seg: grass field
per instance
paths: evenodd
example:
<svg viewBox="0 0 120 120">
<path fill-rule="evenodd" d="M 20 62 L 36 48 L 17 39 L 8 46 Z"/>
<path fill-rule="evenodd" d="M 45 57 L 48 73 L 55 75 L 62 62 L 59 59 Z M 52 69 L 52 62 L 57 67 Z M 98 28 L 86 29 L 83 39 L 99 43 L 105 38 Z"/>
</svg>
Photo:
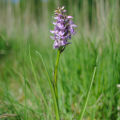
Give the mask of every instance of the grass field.
<svg viewBox="0 0 120 120">
<path fill-rule="evenodd" d="M 120 120 L 120 86 L 119 88 L 120 80 L 120 33 L 120 4 L 119 0 L 108 0 L 107 2 L 103 0 L 92 0 L 92 7 L 89 7 L 90 5 L 89 1 L 81 2 L 82 6 L 78 9 L 77 0 L 73 5 L 71 1 L 66 7 L 69 14 L 74 15 L 74 21 L 77 25 L 76 34 L 71 41 L 73 43 L 66 47 L 65 51 L 61 54 L 58 75 L 58 89 L 59 107 L 61 120 L 79 120 L 86 102 L 86 97 L 89 91 L 90 94 L 86 108 L 84 112 L 83 120 Z M 43 2 L 40 7 L 42 14 L 36 12 L 30 7 L 35 8 L 30 2 L 27 6 L 27 8 L 21 10 L 18 6 L 20 4 L 13 5 L 9 4 L 0 8 L 0 120 L 55 120 L 54 103 L 49 82 L 49 78 L 53 82 L 54 66 L 57 54 L 57 50 L 53 50 L 53 41 L 51 40 L 49 31 L 53 29 L 52 20 L 53 12 L 59 2 L 53 2 L 54 6 L 52 8 L 52 2 L 47 3 Z M 91 90 L 88 90 L 93 79 L 93 84 Z M 40 14 L 40 18 L 36 19 L 36 16 Z M 68 4 L 63 2 L 61 5 Z M 1 2 L 0 6 L 2 6 Z"/>
</svg>

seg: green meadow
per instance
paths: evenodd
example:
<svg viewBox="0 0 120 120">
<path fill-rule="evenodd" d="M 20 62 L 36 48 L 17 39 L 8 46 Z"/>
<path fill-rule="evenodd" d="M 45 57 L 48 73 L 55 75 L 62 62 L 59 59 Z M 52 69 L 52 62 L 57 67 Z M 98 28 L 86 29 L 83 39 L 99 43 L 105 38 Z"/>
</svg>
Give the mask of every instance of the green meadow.
<svg viewBox="0 0 120 120">
<path fill-rule="evenodd" d="M 72 43 L 66 47 L 63 53 L 61 54 L 58 69 L 58 96 L 60 120 L 120 120 L 120 0 L 57 0 L 35 0 L 21 0 L 17 3 L 13 3 L 9 1 L 1 0 L 0 3 L 0 120 L 57 120 L 54 108 L 54 100 L 51 89 L 50 80 L 52 84 L 53 82 L 54 68 L 57 55 L 57 50 L 53 48 L 53 41 L 50 37 L 51 35 L 50 30 L 54 28 L 53 24 L 54 10 L 59 6 L 65 6 L 68 15 L 72 15 L 74 23 L 77 24 L 76 33 L 72 38 L 70 42 Z"/>
</svg>

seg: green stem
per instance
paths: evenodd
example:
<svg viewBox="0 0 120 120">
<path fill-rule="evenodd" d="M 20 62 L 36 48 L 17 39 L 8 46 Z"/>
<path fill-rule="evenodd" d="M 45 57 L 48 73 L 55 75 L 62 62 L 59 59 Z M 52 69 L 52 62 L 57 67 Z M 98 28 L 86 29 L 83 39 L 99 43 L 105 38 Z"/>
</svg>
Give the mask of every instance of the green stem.
<svg viewBox="0 0 120 120">
<path fill-rule="evenodd" d="M 55 65 L 54 78 L 54 86 L 55 94 L 57 103 L 58 105 L 58 96 L 57 83 L 57 79 L 58 67 L 60 55 L 60 52 L 61 54 L 60 50 L 58 50 L 57 55 L 56 64 Z"/>
</svg>

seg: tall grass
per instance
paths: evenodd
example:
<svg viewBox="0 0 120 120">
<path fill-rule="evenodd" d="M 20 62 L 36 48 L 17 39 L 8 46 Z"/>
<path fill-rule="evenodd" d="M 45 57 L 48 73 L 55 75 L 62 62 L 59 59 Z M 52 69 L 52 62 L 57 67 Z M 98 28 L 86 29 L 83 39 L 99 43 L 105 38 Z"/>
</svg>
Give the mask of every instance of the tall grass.
<svg viewBox="0 0 120 120">
<path fill-rule="evenodd" d="M 119 0 L 93 0 L 57 1 L 56 0 L 45 2 L 40 2 L 36 3 L 31 0 L 21 1 L 21 3 L 16 4 L 6 3 L 0 0 L 0 117 L 5 114 L 7 114 L 7 120 L 55 120 L 54 105 L 53 107 L 54 101 L 51 92 L 51 88 L 49 84 L 48 77 L 52 80 L 53 78 L 54 65 L 56 56 L 56 52 L 52 48 L 53 41 L 49 37 L 49 30 L 52 29 L 53 11 L 59 5 L 65 5 L 68 11 L 68 13 L 73 15 L 74 19 L 78 26 L 76 36 L 71 40 L 72 44 L 68 47 L 66 49 L 64 53 L 61 57 L 60 66 L 58 72 L 58 85 L 60 117 L 64 120 L 70 120 L 79 119 L 84 110 L 83 120 L 120 120 L 119 111 L 118 109 L 120 105 L 119 88 L 116 87 L 120 82 L 120 34 L 119 36 L 120 28 L 120 4 Z M 84 106 L 95 66 L 97 67 L 92 86 L 85 108 Z M 35 52 L 42 54 L 42 60 L 39 55 Z M 97 65 L 96 62 L 97 56 L 98 58 Z M 5 51 L 3 55 L 1 51 Z M 46 68 L 48 72 L 46 75 Z M 8 116 L 12 114 L 14 116 Z"/>
</svg>

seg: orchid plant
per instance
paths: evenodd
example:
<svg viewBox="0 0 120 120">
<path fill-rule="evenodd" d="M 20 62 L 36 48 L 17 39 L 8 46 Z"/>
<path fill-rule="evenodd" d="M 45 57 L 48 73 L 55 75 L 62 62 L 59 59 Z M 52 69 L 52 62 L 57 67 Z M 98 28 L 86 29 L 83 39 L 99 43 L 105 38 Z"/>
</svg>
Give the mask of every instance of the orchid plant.
<svg viewBox="0 0 120 120">
<path fill-rule="evenodd" d="M 50 31 L 50 32 L 54 35 L 50 37 L 54 40 L 53 48 L 56 49 L 57 49 L 58 53 L 57 51 L 57 57 L 55 66 L 54 75 L 54 79 L 53 83 L 54 87 L 54 91 L 57 103 L 57 106 L 59 106 L 58 100 L 57 79 L 57 75 L 59 60 L 61 54 L 64 50 L 66 46 L 70 44 L 71 43 L 67 40 L 70 40 L 72 35 L 76 34 L 75 33 L 74 28 L 77 27 L 73 22 L 72 20 L 73 18 L 72 16 L 68 16 L 64 13 L 66 13 L 66 10 L 64 9 L 64 5 L 63 7 L 57 7 L 59 8 L 55 10 L 55 18 L 54 16 L 55 22 L 53 22 L 54 28 L 54 30 Z"/>
</svg>

